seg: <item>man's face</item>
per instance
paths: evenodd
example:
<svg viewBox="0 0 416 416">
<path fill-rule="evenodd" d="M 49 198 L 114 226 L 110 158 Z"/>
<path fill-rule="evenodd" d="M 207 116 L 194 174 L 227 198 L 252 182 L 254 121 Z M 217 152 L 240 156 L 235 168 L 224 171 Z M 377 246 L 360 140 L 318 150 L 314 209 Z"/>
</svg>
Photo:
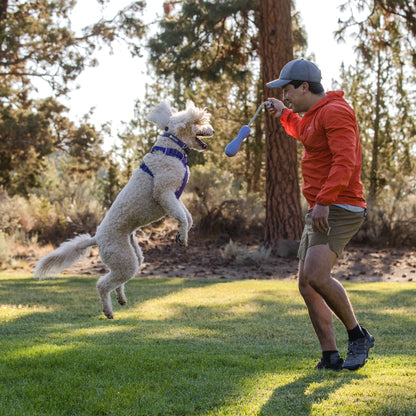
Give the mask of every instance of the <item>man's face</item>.
<svg viewBox="0 0 416 416">
<path fill-rule="evenodd" d="M 283 101 L 285 105 L 295 113 L 301 113 L 307 111 L 305 100 L 305 83 L 304 83 L 297 88 L 295 88 L 292 84 L 288 84 L 283 87 Z"/>
</svg>

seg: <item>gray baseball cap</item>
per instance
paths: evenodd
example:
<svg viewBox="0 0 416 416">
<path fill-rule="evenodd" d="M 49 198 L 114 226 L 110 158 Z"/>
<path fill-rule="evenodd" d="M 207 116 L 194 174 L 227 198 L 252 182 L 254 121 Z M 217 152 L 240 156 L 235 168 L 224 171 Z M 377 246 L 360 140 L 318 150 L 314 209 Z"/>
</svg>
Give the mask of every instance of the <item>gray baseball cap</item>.
<svg viewBox="0 0 416 416">
<path fill-rule="evenodd" d="M 317 66 L 313 63 L 309 61 L 302 59 L 297 59 L 289 62 L 285 65 L 281 71 L 279 78 L 266 84 L 269 88 L 277 88 L 282 87 L 295 80 L 303 81 L 307 81 L 311 82 L 320 83 L 322 78 L 321 72 Z"/>
</svg>

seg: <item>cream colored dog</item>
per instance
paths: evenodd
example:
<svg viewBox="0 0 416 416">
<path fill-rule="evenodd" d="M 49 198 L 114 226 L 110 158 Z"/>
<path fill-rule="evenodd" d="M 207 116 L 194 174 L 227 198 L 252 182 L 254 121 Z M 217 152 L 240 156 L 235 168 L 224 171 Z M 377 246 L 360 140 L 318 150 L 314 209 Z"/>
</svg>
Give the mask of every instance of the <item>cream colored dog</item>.
<svg viewBox="0 0 416 416">
<path fill-rule="evenodd" d="M 174 217 L 179 222 L 179 229 L 176 239 L 178 244 L 186 246 L 188 242 L 188 233 L 192 225 L 192 217 L 180 198 L 189 176 L 188 155 L 191 148 L 203 152 L 208 146 L 198 137 L 211 137 L 215 132 L 209 123 L 210 115 L 205 109 L 198 108 L 189 100 L 184 111 L 176 112 L 165 101 L 156 106 L 146 118 L 166 131 L 157 140 L 150 153 L 146 154 L 140 167 L 135 170 L 130 180 L 117 197 L 93 237 L 88 234 L 81 235 L 60 245 L 59 248 L 40 259 L 36 266 L 34 277 L 40 279 L 54 276 L 88 254 L 92 246 L 98 245 L 101 259 L 110 269 L 109 273 L 98 279 L 97 286 L 105 316 L 111 320 L 113 316 L 110 293 L 116 289 L 117 300 L 122 305 L 128 303 L 124 291 L 124 284 L 135 276 L 143 262 L 143 256 L 134 233 L 138 228 L 158 220 L 167 215 Z"/>
</svg>

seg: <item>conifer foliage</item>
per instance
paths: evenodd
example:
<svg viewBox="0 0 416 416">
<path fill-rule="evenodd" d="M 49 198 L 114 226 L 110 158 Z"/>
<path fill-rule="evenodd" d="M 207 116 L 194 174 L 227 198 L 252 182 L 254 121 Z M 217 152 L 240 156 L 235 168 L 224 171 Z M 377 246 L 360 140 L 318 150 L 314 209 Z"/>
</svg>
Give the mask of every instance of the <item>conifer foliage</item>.
<svg viewBox="0 0 416 416">
<path fill-rule="evenodd" d="M 68 92 L 77 76 L 89 65 L 97 64 L 92 54 L 98 45 L 110 44 L 117 39 L 125 39 L 134 55 L 139 52 L 139 40 L 144 32 L 143 24 L 136 16 L 145 4 L 139 0 L 117 13 L 112 19 L 96 21 L 77 34 L 71 29 L 71 12 L 77 2 L 73 0 L 52 1 L 48 0 L 0 0 L 0 181 L 0 185 L 10 193 L 27 194 L 30 189 L 39 185 L 39 175 L 44 169 L 46 156 L 58 150 L 64 151 L 73 157 L 80 170 L 95 169 L 101 158 L 100 135 L 87 119 L 77 125 L 69 120 L 65 114 L 68 110 L 59 101 L 59 96 Z M 52 89 L 52 97 L 33 98 L 42 80 Z M 105 0 L 99 0 L 104 8 Z"/>
<path fill-rule="evenodd" d="M 378 0 L 370 1 L 361 0 L 354 2 L 349 1 L 344 7 L 349 6 L 349 18 L 341 22 L 337 36 L 341 39 L 352 32 L 356 45 L 356 64 L 344 69 L 341 87 L 346 93 L 349 100 L 355 108 L 360 129 L 364 160 L 363 177 L 367 192 L 367 198 L 371 207 L 383 204 L 388 207 L 413 193 L 414 185 L 413 177 L 415 168 L 414 155 L 416 147 L 416 113 L 414 87 L 416 79 L 416 44 L 416 12 L 413 1 Z"/>
<path fill-rule="evenodd" d="M 279 1 L 261 0 L 256 1 L 238 0 L 185 0 L 181 2 L 169 2 L 168 12 L 160 24 L 161 31 L 150 40 L 151 61 L 157 74 L 185 85 L 192 91 L 203 90 L 199 85 L 204 84 L 207 91 L 214 91 L 212 84 L 222 85 L 222 96 L 209 97 L 220 114 L 224 106 L 228 107 L 228 124 L 237 117 L 246 122 L 236 125 L 236 131 L 250 120 L 256 109 L 266 98 L 264 83 L 278 76 L 283 65 L 293 58 L 292 4 L 290 0 Z M 287 137 L 266 115 L 267 136 L 266 143 L 266 159 L 264 155 L 264 127 L 262 123 L 253 125 L 253 141 L 244 145 L 241 153 L 246 156 L 242 160 L 245 171 L 243 175 L 254 189 L 259 190 L 259 172 L 265 173 L 267 190 L 266 197 L 266 241 L 274 244 L 280 239 L 295 239 L 300 237 L 302 221 L 297 173 L 297 154 L 296 143 Z M 303 39 L 299 29 L 296 33 L 296 39 Z M 236 171 L 231 162 L 227 168 Z M 220 133 L 217 128 L 217 138 Z"/>
</svg>

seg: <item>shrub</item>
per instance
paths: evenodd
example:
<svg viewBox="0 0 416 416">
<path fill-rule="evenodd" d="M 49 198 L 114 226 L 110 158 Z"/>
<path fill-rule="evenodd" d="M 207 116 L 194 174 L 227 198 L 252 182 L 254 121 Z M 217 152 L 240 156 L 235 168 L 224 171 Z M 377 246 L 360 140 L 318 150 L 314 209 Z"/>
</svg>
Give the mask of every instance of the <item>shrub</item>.
<svg viewBox="0 0 416 416">
<path fill-rule="evenodd" d="M 23 197 L 15 195 L 16 196 L 11 197 L 4 191 L 0 191 L 0 230 L 9 235 L 12 235 L 19 230 L 23 230 L 25 232 L 30 232 L 34 224 L 30 214 L 30 207 L 27 200 Z"/>
<path fill-rule="evenodd" d="M 92 233 L 101 221 L 104 215 L 104 211 L 91 185 L 87 183 L 82 183 L 72 190 L 72 192 L 65 198 L 49 201 L 46 196 L 42 196 L 30 195 L 30 205 L 33 211 L 32 215 L 34 220 L 33 232 L 38 233 L 38 239 L 40 243 L 51 243 L 56 244 L 73 237 L 74 235 L 87 232 Z"/>
<path fill-rule="evenodd" d="M 0 264 L 2 264 L 6 262 L 10 259 L 11 253 L 11 249 L 9 239 L 7 234 L 0 230 Z"/>
<path fill-rule="evenodd" d="M 200 235 L 209 236 L 217 236 L 221 234 L 234 238 L 243 236 L 253 231 L 261 233 L 264 227 L 265 211 L 262 201 L 259 195 L 247 193 L 245 184 L 241 181 L 235 180 L 229 172 L 222 171 L 214 167 L 197 166 L 192 168 L 192 174 L 184 196 L 186 203 L 193 215 L 196 230 Z"/>
<path fill-rule="evenodd" d="M 271 248 L 266 248 L 263 246 L 261 246 L 256 250 L 250 253 L 247 248 L 239 245 L 230 239 L 229 243 L 221 250 L 221 256 L 226 263 L 233 263 L 240 264 L 251 263 L 260 264 L 270 257 L 271 252 Z"/>
<path fill-rule="evenodd" d="M 416 195 L 411 195 L 404 200 L 399 201 L 388 201 L 383 205 L 370 208 L 367 220 L 352 241 L 365 244 L 380 245 L 386 247 L 416 247 Z"/>
<path fill-rule="evenodd" d="M 74 185 L 73 189 L 68 191 L 66 196 L 40 195 L 31 194 L 27 199 L 21 196 L 16 196 L 11 197 L 4 191 L 0 193 L 0 229 L 4 234 L 22 241 L 32 241 L 37 240 L 40 244 L 51 243 L 56 244 L 77 234 L 87 232 L 94 232 L 104 215 L 104 211 L 91 183 L 86 182 Z"/>
</svg>

